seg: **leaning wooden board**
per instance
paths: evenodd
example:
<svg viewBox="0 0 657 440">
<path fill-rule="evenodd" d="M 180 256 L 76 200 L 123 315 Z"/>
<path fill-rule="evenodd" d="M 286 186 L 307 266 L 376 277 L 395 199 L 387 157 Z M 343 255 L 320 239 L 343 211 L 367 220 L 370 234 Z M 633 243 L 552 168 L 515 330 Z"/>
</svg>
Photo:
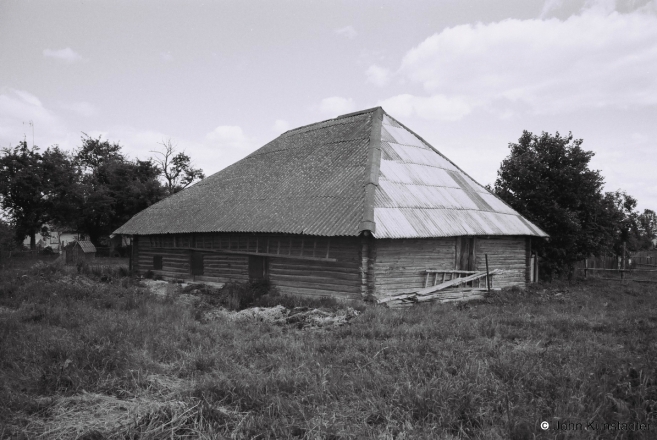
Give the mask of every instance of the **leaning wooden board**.
<svg viewBox="0 0 657 440">
<path fill-rule="evenodd" d="M 465 301 L 483 298 L 483 291 L 488 290 L 484 288 L 466 288 L 458 289 L 458 286 L 487 276 L 487 272 L 481 271 L 466 277 L 457 278 L 412 292 L 385 297 L 378 300 L 377 303 L 385 305 L 390 308 L 407 307 L 417 303 L 433 301 L 440 302 L 446 302 Z M 495 270 L 488 273 L 488 276 L 498 275 L 503 272 L 499 270 Z"/>
</svg>

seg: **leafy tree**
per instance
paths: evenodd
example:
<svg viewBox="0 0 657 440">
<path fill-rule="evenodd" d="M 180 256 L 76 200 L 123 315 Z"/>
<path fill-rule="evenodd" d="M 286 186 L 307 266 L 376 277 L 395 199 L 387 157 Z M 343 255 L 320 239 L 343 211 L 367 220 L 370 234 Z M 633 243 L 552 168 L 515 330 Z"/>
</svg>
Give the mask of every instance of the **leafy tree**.
<svg viewBox="0 0 657 440">
<path fill-rule="evenodd" d="M 176 152 L 176 146 L 172 143 L 171 138 L 161 143 L 163 147 L 163 151 L 150 151 L 158 157 L 153 160 L 158 166 L 161 171 L 167 193 L 169 195 L 173 194 L 187 187 L 195 181 L 205 178 L 203 171 L 199 168 L 193 168 L 190 157 L 183 152 Z"/>
<path fill-rule="evenodd" d="M 608 192 L 604 194 L 604 203 L 607 210 L 610 214 L 611 219 L 609 232 L 610 238 L 610 247 L 617 256 L 623 256 L 625 250 L 630 251 L 635 251 L 641 249 L 641 225 L 639 221 L 639 215 L 635 210 L 638 201 L 624 191 L 618 190 L 614 192 Z"/>
<path fill-rule="evenodd" d="M 71 194 L 75 192 L 76 170 L 67 154 L 61 151 L 57 146 L 49 148 L 42 154 L 35 145 L 30 149 L 24 140 L 13 149 L 7 148 L 3 149 L 0 159 L 0 206 L 6 213 L 14 227 L 18 238 L 21 242 L 24 236 L 29 236 L 31 249 L 35 247 L 36 235 L 48 221 L 69 219 L 70 215 L 67 206 L 72 203 Z"/>
<path fill-rule="evenodd" d="M 564 137 L 557 132 L 554 136 L 544 132 L 539 137 L 525 130 L 518 142 L 509 144 L 510 154 L 502 163 L 494 187 L 495 192 L 518 212 L 539 226 L 550 235 L 550 240 L 535 240 L 534 248 L 542 259 L 543 274 L 548 277 L 564 274 L 573 275 L 574 263 L 592 255 L 599 255 L 608 248 L 613 235 L 615 211 L 610 199 L 605 205 L 601 190 L 604 182 L 600 172 L 589 169 L 589 163 L 595 153 L 581 149 L 582 139 L 573 139 L 572 133 Z"/>
<path fill-rule="evenodd" d="M 85 135 L 82 139 L 82 145 L 76 155 L 76 161 L 83 171 L 80 187 L 82 196 L 78 211 L 76 224 L 78 230 L 88 234 L 92 243 L 99 244 L 101 237 L 109 235 L 117 228 L 143 209 L 160 200 L 164 195 L 164 191 L 158 179 L 160 171 L 152 161 L 128 160 L 122 153 L 120 144 L 112 143 L 99 137 L 95 139 Z"/>
<path fill-rule="evenodd" d="M 657 214 L 653 211 L 649 209 L 645 209 L 643 213 L 637 216 L 640 227 L 641 235 L 639 249 L 642 250 L 652 249 L 654 246 L 653 242 L 657 237 Z"/>
<path fill-rule="evenodd" d="M 0 219 L 0 251 L 10 251 L 16 248 L 18 245 L 16 234 L 13 226 L 7 222 Z M 0 257 L 1 260 L 1 254 Z"/>
</svg>

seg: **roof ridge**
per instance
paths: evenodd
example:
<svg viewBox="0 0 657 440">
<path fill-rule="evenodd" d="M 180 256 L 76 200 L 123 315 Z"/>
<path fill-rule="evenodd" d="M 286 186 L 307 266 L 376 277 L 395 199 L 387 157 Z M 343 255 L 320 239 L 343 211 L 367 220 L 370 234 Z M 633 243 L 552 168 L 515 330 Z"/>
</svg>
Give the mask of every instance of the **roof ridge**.
<svg viewBox="0 0 657 440">
<path fill-rule="evenodd" d="M 371 123 L 370 136 L 370 141 L 368 154 L 368 158 L 365 169 L 363 213 L 362 219 L 359 225 L 359 232 L 368 231 L 373 234 L 376 230 L 376 224 L 374 220 L 374 205 L 375 193 L 378 183 L 380 171 L 381 157 L 381 136 L 384 111 L 380 106 L 369 110 L 374 111 Z"/>
<path fill-rule="evenodd" d="M 337 121 L 337 120 L 349 117 L 359 116 L 359 115 L 373 112 L 379 109 L 384 110 L 380 107 L 375 107 L 369 109 L 358 111 L 337 116 L 336 117 L 313 123 L 294 128 L 286 131 L 282 133 L 279 137 L 281 137 L 289 133 L 295 132 L 304 129 L 317 125 L 323 124 L 332 121 Z"/>
</svg>

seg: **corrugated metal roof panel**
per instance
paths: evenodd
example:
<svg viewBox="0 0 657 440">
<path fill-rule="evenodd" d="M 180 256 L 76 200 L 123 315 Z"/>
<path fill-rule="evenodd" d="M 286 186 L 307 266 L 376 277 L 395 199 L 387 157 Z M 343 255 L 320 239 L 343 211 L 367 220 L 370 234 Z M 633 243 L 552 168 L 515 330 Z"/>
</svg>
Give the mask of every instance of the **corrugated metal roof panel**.
<svg viewBox="0 0 657 440">
<path fill-rule="evenodd" d="M 523 219 L 513 210 L 441 155 L 432 149 L 420 138 L 386 115 L 383 121 L 382 136 L 387 142 L 382 142 L 382 158 L 380 168 L 379 187 L 375 193 L 374 208 L 376 227 L 375 236 L 388 238 L 465 235 L 532 235 L 547 236 L 542 231 Z M 396 140 L 390 141 L 390 136 Z"/>
<path fill-rule="evenodd" d="M 395 151 L 401 162 L 411 164 L 417 164 L 449 170 L 456 170 L 457 168 L 444 158 L 433 151 L 425 148 L 411 148 L 407 146 L 395 143 L 390 143 L 391 148 Z"/>
<path fill-rule="evenodd" d="M 515 211 L 495 196 L 489 193 L 480 193 L 480 197 L 488 203 L 491 207 L 493 211 L 508 214 L 516 214 L 516 211 Z"/>
<path fill-rule="evenodd" d="M 375 208 L 374 215 L 377 226 L 375 238 L 403 238 L 472 235 L 536 235 L 515 215 L 479 211 L 461 210 L 437 209 L 394 208 Z"/>
<path fill-rule="evenodd" d="M 385 130 L 393 137 L 396 143 L 409 146 L 414 146 L 418 148 L 428 150 L 429 148 L 425 146 L 423 142 L 415 136 L 406 130 L 400 127 L 390 126 L 385 126 Z"/>
<path fill-rule="evenodd" d="M 400 124 L 396 121 L 391 118 L 386 114 L 384 114 L 382 122 L 382 124 L 387 125 L 393 126 L 395 127 L 402 128 Z"/>
</svg>

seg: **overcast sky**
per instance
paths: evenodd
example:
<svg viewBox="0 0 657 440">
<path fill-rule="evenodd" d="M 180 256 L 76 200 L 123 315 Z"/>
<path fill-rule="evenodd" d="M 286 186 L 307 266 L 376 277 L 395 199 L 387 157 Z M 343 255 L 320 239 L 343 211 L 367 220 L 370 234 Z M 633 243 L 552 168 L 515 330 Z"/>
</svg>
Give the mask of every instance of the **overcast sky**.
<svg viewBox="0 0 657 440">
<path fill-rule="evenodd" d="M 508 143 L 517 141 L 523 130 L 569 133 L 584 140 L 583 147 L 596 153 L 591 166 L 604 174 L 607 190 L 623 189 L 638 199 L 640 209 L 657 209 L 657 0 L 590 1 L 578 0 L 308 1 L 56 1 L 0 0 L 0 147 L 15 146 L 24 136 L 31 145 L 33 123 L 35 143 L 43 148 L 55 144 L 69 150 L 79 146 L 82 132 L 120 142 L 131 157 L 147 158 L 163 139 L 170 138 L 209 174 L 219 171 L 291 128 L 380 105 L 483 184 L 493 183 L 501 161 L 508 153 Z"/>
</svg>

